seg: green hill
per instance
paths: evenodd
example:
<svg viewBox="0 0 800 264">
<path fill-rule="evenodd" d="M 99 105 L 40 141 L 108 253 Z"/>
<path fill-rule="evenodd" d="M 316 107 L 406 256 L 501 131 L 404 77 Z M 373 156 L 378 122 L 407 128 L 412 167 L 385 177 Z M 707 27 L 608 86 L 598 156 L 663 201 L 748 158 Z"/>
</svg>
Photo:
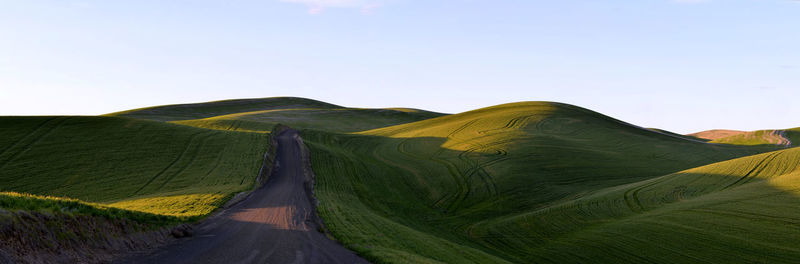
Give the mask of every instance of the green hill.
<svg viewBox="0 0 800 264">
<path fill-rule="evenodd" d="M 172 123 L 213 129 L 252 132 L 267 132 L 277 124 L 282 124 L 299 129 L 314 129 L 335 132 L 356 132 L 394 125 L 418 121 L 435 117 L 442 116 L 442 114 L 412 109 L 370 109 L 348 108 L 306 108 L 302 109 L 285 109 L 256 111 L 217 116 L 201 119 L 178 121 Z"/>
<path fill-rule="evenodd" d="M 318 131 L 304 131 L 304 137 L 312 152 L 312 162 L 317 178 L 316 192 L 320 200 L 319 211 L 337 239 L 369 258 L 382 262 L 515 262 L 527 262 L 537 251 L 538 245 L 522 246 L 512 243 L 518 237 L 532 236 L 526 233 L 494 232 L 492 223 L 539 210 L 591 194 L 601 189 L 633 183 L 694 167 L 774 149 L 778 147 L 751 147 L 709 144 L 634 126 L 579 107 L 548 102 L 525 102 L 497 106 L 349 135 L 334 134 Z M 535 218 L 521 225 L 539 225 Z"/>
<path fill-rule="evenodd" d="M 161 121 L 165 121 L 185 125 L 220 130 L 267 133 L 277 124 L 283 124 L 298 129 L 314 129 L 335 132 L 355 132 L 418 121 L 444 115 L 444 114 L 415 109 L 403 108 L 370 109 L 360 108 L 348 108 L 305 98 L 286 97 L 230 100 L 190 104 L 184 104 L 150 107 L 108 114 L 110 116 L 121 116 Z"/>
<path fill-rule="evenodd" d="M 227 100 L 189 104 L 179 104 L 142 108 L 108 114 L 110 116 L 121 116 L 162 121 L 173 121 L 205 118 L 223 115 L 265 110 L 288 109 L 302 109 L 306 108 L 325 109 L 341 108 L 343 107 L 310 99 L 291 97 L 274 97 L 272 98 L 246 99 Z"/>
<path fill-rule="evenodd" d="M 300 128 L 312 128 L 341 132 L 350 132 L 421 120 L 443 114 L 411 109 L 366 109 L 346 108 L 309 99 L 289 97 L 230 100 L 203 103 L 159 106 L 115 113 L 100 117 L 0 117 L 0 190 L 77 199 L 91 203 L 157 214 L 186 217 L 198 217 L 211 213 L 234 193 L 252 188 L 268 147 L 268 133 L 278 122 Z"/>
<path fill-rule="evenodd" d="M 734 130 L 722 129 L 711 129 L 713 130 L 708 130 L 689 134 L 685 136 L 700 138 L 709 141 L 718 139 L 735 135 L 744 133 L 748 133 L 745 131 Z"/>
<path fill-rule="evenodd" d="M 761 130 L 749 132 L 745 132 L 738 134 L 720 138 L 710 141 L 712 143 L 742 145 L 777 145 L 786 147 L 795 146 L 800 142 L 800 128 L 792 128 L 794 129 L 780 130 Z"/>
<path fill-rule="evenodd" d="M 201 129 L 165 123 L 120 117 L 0 117 L 0 179 L 0 191 L 12 191 L 43 195 L 74 198 L 89 202 L 100 203 L 116 207 L 159 214 L 190 217 L 208 214 L 234 193 L 252 188 L 268 146 L 267 135 Z"/>
<path fill-rule="evenodd" d="M 484 245 L 493 249 L 517 253 L 519 261 L 536 263 L 553 262 L 641 263 L 646 262 L 671 263 L 797 263 L 800 259 L 800 250 L 796 245 L 800 212 L 794 209 L 800 201 L 800 149 L 793 148 L 716 163 L 630 184 L 603 189 L 572 201 L 567 201 L 541 209 L 479 224 L 475 235 L 486 239 Z"/>
<path fill-rule="evenodd" d="M 409 109 L 370 109 L 348 108 L 308 99 L 287 97 L 235 100 L 144 108 L 96 117 L 0 117 L 0 193 L 0 207 L 7 209 L 66 211 L 109 218 L 128 218 L 157 226 L 201 217 L 213 211 L 235 193 L 252 188 L 267 150 L 270 130 L 278 123 L 300 129 L 311 154 L 320 215 L 335 238 L 368 259 L 380 263 L 444 263 L 703 262 L 798 262 L 800 253 L 795 244 L 800 216 L 794 209 L 800 189 L 800 150 L 775 143 L 800 141 L 800 129 L 755 131 L 707 142 L 662 130 L 641 128 L 577 106 L 546 102 L 523 102 L 495 106 L 452 115 Z M 34 194 L 39 196 L 22 195 L 8 191 Z"/>
</svg>

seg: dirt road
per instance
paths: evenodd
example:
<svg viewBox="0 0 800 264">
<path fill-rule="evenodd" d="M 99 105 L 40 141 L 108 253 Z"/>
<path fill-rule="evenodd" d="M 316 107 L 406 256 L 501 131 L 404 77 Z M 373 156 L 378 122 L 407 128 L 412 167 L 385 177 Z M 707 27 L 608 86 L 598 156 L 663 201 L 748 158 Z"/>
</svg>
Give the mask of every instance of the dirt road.
<svg viewBox="0 0 800 264">
<path fill-rule="evenodd" d="M 365 263 L 367 262 L 317 231 L 315 212 L 306 183 L 303 166 L 308 166 L 302 157 L 298 132 L 294 130 L 286 130 L 277 136 L 278 146 L 276 156 L 277 166 L 265 185 L 254 192 L 245 200 L 206 221 L 195 229 L 194 237 L 183 239 L 152 252 L 142 254 L 118 261 L 118 263 Z"/>
</svg>

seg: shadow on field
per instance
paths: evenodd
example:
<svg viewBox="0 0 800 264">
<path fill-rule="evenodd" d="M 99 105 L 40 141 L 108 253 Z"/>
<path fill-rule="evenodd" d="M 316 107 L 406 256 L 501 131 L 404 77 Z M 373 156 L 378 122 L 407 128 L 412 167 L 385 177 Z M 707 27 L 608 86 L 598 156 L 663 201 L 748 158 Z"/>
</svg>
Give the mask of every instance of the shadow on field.
<svg viewBox="0 0 800 264">
<path fill-rule="evenodd" d="M 797 228 L 800 223 L 800 212 L 790 209 L 800 204 L 797 188 L 800 175 L 787 174 L 797 167 L 797 163 L 786 171 L 773 174 L 759 174 L 759 164 L 752 168 L 728 175 L 709 173 L 677 173 L 601 192 L 530 213 L 502 218 L 476 228 L 481 234 L 477 236 L 484 246 L 495 252 L 512 256 L 514 260 L 526 262 L 616 262 L 690 263 L 699 262 L 722 263 L 797 263 L 800 259 L 800 252 L 796 247 L 796 239 L 800 234 Z M 763 165 L 763 173 L 773 169 Z"/>
<path fill-rule="evenodd" d="M 318 195 L 329 207 L 320 209 L 327 220 L 336 222 L 335 234 L 347 234 L 344 243 L 371 241 L 376 248 L 388 247 L 387 251 L 364 249 L 359 251 L 371 258 L 393 255 L 395 251 L 453 262 L 476 261 L 480 258 L 462 251 L 475 250 L 513 262 L 639 262 L 643 261 L 666 262 L 795 262 L 800 261 L 800 252 L 792 241 L 799 236 L 800 212 L 788 209 L 800 204 L 797 192 L 800 180 L 790 175 L 768 180 L 772 176 L 784 175 L 797 168 L 798 156 L 775 162 L 774 152 L 762 154 L 722 168 L 714 167 L 707 173 L 670 173 L 765 151 L 764 146 L 748 147 L 676 141 L 647 141 L 628 143 L 619 141 L 573 142 L 557 137 L 520 137 L 509 143 L 468 145 L 473 142 L 437 137 L 393 138 L 380 136 L 335 134 L 306 130 L 304 136 L 311 150 L 315 172 L 319 175 Z M 442 242 L 438 238 L 464 247 L 441 251 Z M 404 227 L 390 230 L 384 218 Z M 415 239 L 421 232 L 437 238 Z M 346 219 L 359 219 L 358 224 L 348 223 Z M 381 216 L 374 219 L 360 219 L 370 215 Z M 379 234 L 384 237 L 369 237 L 365 234 Z"/>
</svg>

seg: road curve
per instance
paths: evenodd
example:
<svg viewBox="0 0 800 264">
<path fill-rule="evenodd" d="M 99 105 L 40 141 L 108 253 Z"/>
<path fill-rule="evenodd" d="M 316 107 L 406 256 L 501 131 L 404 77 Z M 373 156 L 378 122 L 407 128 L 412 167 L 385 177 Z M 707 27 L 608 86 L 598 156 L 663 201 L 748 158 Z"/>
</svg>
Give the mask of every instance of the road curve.
<svg viewBox="0 0 800 264">
<path fill-rule="evenodd" d="M 266 184 L 252 193 L 247 199 L 205 221 L 196 228 L 194 237 L 182 239 L 151 252 L 138 254 L 116 262 L 119 263 L 368 263 L 336 242 L 331 240 L 317 230 L 318 225 L 315 221 L 315 209 L 311 202 L 309 190 L 305 187 L 306 179 L 303 166 L 308 166 L 302 156 L 301 147 L 302 142 L 296 130 L 288 129 L 277 136 L 278 146 L 276 156 L 276 166 Z"/>
</svg>

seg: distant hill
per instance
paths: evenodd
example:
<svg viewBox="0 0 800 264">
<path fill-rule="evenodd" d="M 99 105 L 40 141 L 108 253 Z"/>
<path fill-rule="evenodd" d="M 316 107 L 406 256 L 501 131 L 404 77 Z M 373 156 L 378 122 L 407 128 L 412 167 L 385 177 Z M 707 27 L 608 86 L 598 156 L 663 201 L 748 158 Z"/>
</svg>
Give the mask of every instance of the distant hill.
<svg viewBox="0 0 800 264">
<path fill-rule="evenodd" d="M 683 135 L 657 128 L 648 128 L 651 130 L 662 133 L 682 138 L 689 140 L 695 141 L 706 142 L 710 141 L 709 139 L 697 137 L 690 134 L 691 135 Z"/>
<path fill-rule="evenodd" d="M 747 133 L 746 131 L 731 130 L 719 129 L 710 130 L 693 133 L 687 135 L 693 137 L 705 139 L 710 141 L 719 139 L 736 135 L 740 134 Z"/>
<path fill-rule="evenodd" d="M 762 130 L 746 132 L 744 131 L 722 130 L 711 130 L 688 135 L 708 139 L 710 143 L 714 143 L 740 145 L 776 145 L 786 147 L 794 146 L 793 143 L 796 144 L 800 141 L 800 128 L 792 128 L 794 129 L 778 130 Z"/>
<path fill-rule="evenodd" d="M 108 114 L 110 116 L 122 116 L 161 121 L 166 121 L 178 124 L 212 129 L 249 132 L 268 132 L 277 124 L 283 124 L 299 129 L 310 128 L 335 132 L 355 132 L 428 119 L 444 115 L 440 113 L 408 108 L 391 108 L 379 109 L 349 108 L 305 98 L 287 97 L 275 97 L 272 98 L 228 100 L 202 103 L 172 105 L 144 108 Z"/>
<path fill-rule="evenodd" d="M 161 121 L 173 121 L 206 118 L 223 115 L 264 110 L 313 108 L 316 109 L 326 109 L 341 108 L 343 107 L 311 99 L 292 97 L 272 97 L 274 98 L 242 99 L 228 100 L 200 103 L 168 105 L 143 108 L 107 114 L 110 116 L 121 116 Z"/>
<path fill-rule="evenodd" d="M 268 132 L 277 124 L 283 124 L 299 129 L 315 129 L 333 132 L 355 132 L 418 121 L 440 116 L 444 114 L 412 109 L 372 109 L 350 108 L 300 108 L 298 109 L 288 109 L 266 110 L 223 115 L 200 119 L 173 121 L 173 123 L 191 126 L 223 130 L 254 132 Z"/>
</svg>

